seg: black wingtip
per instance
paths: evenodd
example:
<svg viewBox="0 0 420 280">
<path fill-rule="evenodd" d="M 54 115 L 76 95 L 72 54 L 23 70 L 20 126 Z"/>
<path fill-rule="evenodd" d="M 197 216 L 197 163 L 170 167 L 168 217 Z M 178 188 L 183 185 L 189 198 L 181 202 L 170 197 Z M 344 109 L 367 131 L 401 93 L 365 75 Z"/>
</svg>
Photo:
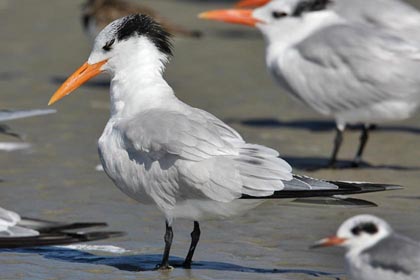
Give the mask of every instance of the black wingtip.
<svg viewBox="0 0 420 280">
<path fill-rule="evenodd" d="M 330 197 L 338 195 L 349 195 L 367 193 L 385 191 L 389 191 L 400 190 L 404 188 L 398 185 L 390 184 L 381 184 L 361 182 L 337 181 L 324 181 L 339 187 L 336 189 L 332 189 L 290 190 L 283 190 L 274 192 L 272 195 L 263 197 L 257 197 L 244 194 L 240 199 L 277 199 L 298 198 L 321 197 Z"/>
<path fill-rule="evenodd" d="M 106 227 L 108 223 L 100 222 L 88 222 L 66 223 L 49 221 L 38 219 L 23 217 L 21 221 L 20 221 L 18 225 L 21 226 L 36 230 L 42 233 L 48 233 L 65 230 L 84 229 L 96 227 Z"/>
<path fill-rule="evenodd" d="M 355 194 L 358 193 L 365 193 L 383 191 L 389 191 L 400 190 L 404 189 L 402 186 L 393 184 L 383 184 L 375 183 L 363 182 L 341 181 L 326 181 L 333 184 L 339 187 L 338 191 L 342 190 L 347 191 L 349 191 Z"/>
<path fill-rule="evenodd" d="M 82 242 L 88 242 L 112 238 L 121 237 L 126 235 L 126 233 L 117 231 L 95 231 L 97 232 L 92 232 L 82 233 L 70 234 L 76 239 Z"/>
<path fill-rule="evenodd" d="M 0 238 L 0 248 L 6 249 L 21 248 L 25 248 L 45 246 L 63 245 L 67 245 L 76 243 L 96 241 L 106 239 L 120 237 L 125 235 L 125 232 L 111 231 L 96 231 L 98 232 L 76 233 L 57 232 L 50 234 L 40 234 L 39 236 L 27 237 L 4 237 Z"/>
</svg>

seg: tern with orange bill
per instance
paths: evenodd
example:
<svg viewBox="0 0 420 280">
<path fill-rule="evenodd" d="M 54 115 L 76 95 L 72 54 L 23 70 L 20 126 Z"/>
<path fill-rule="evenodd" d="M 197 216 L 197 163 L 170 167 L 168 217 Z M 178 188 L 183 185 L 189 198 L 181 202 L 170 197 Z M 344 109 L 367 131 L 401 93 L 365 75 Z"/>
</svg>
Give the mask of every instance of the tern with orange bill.
<svg viewBox="0 0 420 280">
<path fill-rule="evenodd" d="M 420 48 L 416 40 L 406 40 L 407 33 L 388 29 L 349 21 L 334 10 L 335 1 L 323 0 L 276 0 L 256 9 L 235 9 L 211 11 L 200 14 L 200 18 L 257 27 L 262 33 L 266 41 L 266 63 L 269 71 L 281 87 L 295 99 L 324 115 L 334 118 L 336 123 L 336 134 L 333 151 L 327 167 L 337 167 L 337 156 L 343 140 L 343 133 L 347 124 L 362 124 L 363 128 L 357 152 L 350 167 L 359 167 L 362 163 L 362 157 L 368 138 L 370 128 L 375 124 L 406 119 L 413 115 L 420 104 Z"/>
<path fill-rule="evenodd" d="M 49 104 L 54 103 L 70 93 L 89 79 L 103 72 L 111 74 L 110 98 L 111 102 L 111 116 L 98 143 L 100 159 L 105 171 L 118 188 L 138 202 L 155 205 L 164 214 L 166 222 L 165 249 L 159 269 L 171 269 L 168 260 L 173 237 L 173 219 L 182 218 L 194 221 L 191 244 L 183 266 L 189 268 L 200 237 L 200 222 L 207 219 L 231 217 L 257 206 L 268 199 L 289 199 L 307 197 L 322 197 L 388 190 L 399 188 L 394 185 L 332 181 L 322 180 L 292 174 L 292 167 L 279 156 L 278 152 L 268 147 L 248 143 L 233 129 L 210 113 L 190 106 L 179 100 L 162 76 L 165 66 L 172 54 L 170 34 L 151 18 L 144 15 L 132 15 L 115 21 L 106 27 L 97 37 L 88 61 L 67 80 L 52 97 Z"/>
<path fill-rule="evenodd" d="M 420 271 L 420 243 L 409 238 L 394 232 L 387 222 L 377 217 L 370 215 L 358 215 L 347 220 L 338 228 L 337 235 L 323 239 L 314 244 L 311 248 L 338 246 L 344 247 L 348 250 L 345 257 L 347 272 L 351 280 L 414 280 L 419 279 Z"/>
</svg>

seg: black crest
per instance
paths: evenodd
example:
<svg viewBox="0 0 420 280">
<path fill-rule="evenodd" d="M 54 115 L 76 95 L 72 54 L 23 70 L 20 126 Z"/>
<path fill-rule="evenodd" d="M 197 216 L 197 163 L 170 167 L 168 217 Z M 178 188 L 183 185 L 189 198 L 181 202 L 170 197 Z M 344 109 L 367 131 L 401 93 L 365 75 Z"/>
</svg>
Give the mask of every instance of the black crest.
<svg viewBox="0 0 420 280">
<path fill-rule="evenodd" d="M 172 55 L 171 34 L 162 28 L 160 24 L 159 24 L 149 16 L 140 14 L 135 15 L 127 16 L 121 24 L 117 31 L 117 38 L 119 41 L 124 40 L 136 35 L 140 36 L 143 35 L 148 37 L 156 46 L 160 51 L 168 55 Z"/>
<path fill-rule="evenodd" d="M 297 17 L 301 16 L 304 12 L 308 12 L 315 11 L 325 10 L 330 3 L 333 1 L 329 0 L 305 0 L 300 2 L 299 2 L 294 11 L 292 15 L 293 16 Z M 347 0 L 350 1 L 352 0 Z"/>
<path fill-rule="evenodd" d="M 378 232 L 378 227 L 373 223 L 363 223 L 353 227 L 351 231 L 355 236 L 359 235 L 364 232 L 372 235 Z"/>
</svg>

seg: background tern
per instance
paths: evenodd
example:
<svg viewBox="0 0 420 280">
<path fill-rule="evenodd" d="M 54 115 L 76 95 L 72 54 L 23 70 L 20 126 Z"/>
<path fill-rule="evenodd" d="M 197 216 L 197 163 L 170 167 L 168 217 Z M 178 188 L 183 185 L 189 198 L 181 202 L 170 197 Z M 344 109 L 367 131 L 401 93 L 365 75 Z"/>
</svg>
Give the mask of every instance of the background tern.
<svg viewBox="0 0 420 280">
<path fill-rule="evenodd" d="M 105 223 L 67 223 L 55 222 L 29 218 L 23 218 L 18 214 L 0 207 L 0 248 L 13 248 L 32 247 L 69 244 L 76 243 L 100 240 L 123 235 L 122 232 L 101 231 L 91 232 L 74 232 L 77 230 L 95 227 L 103 227 L 108 225 Z"/>
<path fill-rule="evenodd" d="M 374 26 L 348 21 L 333 10 L 333 2 L 326 0 L 277 0 L 255 10 L 240 9 L 211 11 L 200 14 L 201 18 L 241 24 L 258 27 L 266 39 L 266 63 L 270 72 L 282 88 L 296 99 L 320 113 L 334 118 L 338 126 L 332 155 L 329 163 L 329 167 L 335 167 L 338 152 L 342 142 L 343 132 L 347 124 L 352 123 L 364 124 L 359 147 L 351 166 L 360 166 L 364 149 L 368 139 L 368 132 L 371 125 L 382 122 L 406 119 L 416 111 L 420 98 L 420 79 L 418 75 L 420 68 L 420 51 L 415 40 L 409 41 L 402 36 L 397 36 L 398 32 L 389 32 L 385 29 Z"/>
<path fill-rule="evenodd" d="M 87 0 L 83 7 L 82 22 L 84 29 L 89 35 L 93 39 L 97 36 L 100 31 L 111 22 L 119 18 L 133 14 L 146 14 L 152 17 L 159 22 L 169 31 L 177 35 L 193 37 L 201 37 L 201 32 L 194 30 L 190 30 L 179 25 L 169 21 L 163 17 L 156 11 L 149 7 L 144 5 L 135 4 L 135 3 L 123 0 Z"/>
<path fill-rule="evenodd" d="M 225 218 L 241 213 L 262 203 L 265 199 L 294 198 L 358 193 L 394 189 L 392 185 L 325 181 L 292 174 L 290 165 L 278 156 L 278 151 L 259 145 L 246 143 L 236 131 L 208 112 L 190 106 L 177 99 L 173 91 L 161 75 L 172 53 L 169 33 L 150 17 L 143 15 L 133 15 L 115 21 L 106 27 L 97 37 L 92 51 L 87 62 L 70 76 L 51 98 L 49 104 L 54 103 L 70 93 L 88 80 L 102 72 L 108 72 L 111 76 L 111 116 L 99 141 L 99 155 L 105 171 L 114 183 L 125 193 L 141 203 L 155 204 L 166 218 L 165 249 L 159 269 L 170 269 L 168 261 L 173 236 L 172 225 L 175 218 L 186 218 L 194 221 L 191 244 L 188 254 L 184 262 L 184 267 L 190 267 L 193 255 L 200 236 L 199 221 L 212 218 Z"/>
<path fill-rule="evenodd" d="M 313 247 L 342 246 L 347 248 L 346 260 L 348 273 L 351 279 L 358 280 L 414 280 L 419 279 L 420 271 L 420 243 L 398 234 L 394 232 L 390 226 L 383 220 L 371 215 L 360 215 L 349 219 L 342 224 L 339 229 L 336 236 L 323 239 L 316 243 Z"/>
</svg>

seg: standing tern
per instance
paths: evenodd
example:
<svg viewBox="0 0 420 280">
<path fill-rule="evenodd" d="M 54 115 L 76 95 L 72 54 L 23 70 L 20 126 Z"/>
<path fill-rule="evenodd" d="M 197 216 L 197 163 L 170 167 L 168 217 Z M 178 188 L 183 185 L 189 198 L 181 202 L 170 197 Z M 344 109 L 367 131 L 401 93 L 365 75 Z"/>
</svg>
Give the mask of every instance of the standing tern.
<svg viewBox="0 0 420 280">
<path fill-rule="evenodd" d="M 99 231 L 95 232 L 73 232 L 77 230 L 95 227 L 103 227 L 107 225 L 106 223 L 61 223 L 29 218 L 23 218 L 18 214 L 0 207 L 0 248 L 13 248 L 32 247 L 69 244 L 76 243 L 100 240 L 123 235 L 122 232 Z"/>
<path fill-rule="evenodd" d="M 111 116 L 98 143 L 100 159 L 106 173 L 121 191 L 141 203 L 155 204 L 166 218 L 165 249 L 159 269 L 170 269 L 168 261 L 173 236 L 172 225 L 175 218 L 186 218 L 194 221 L 191 245 L 183 266 L 189 268 L 200 236 L 199 221 L 212 218 L 225 218 L 244 212 L 271 198 L 328 197 L 336 195 L 388 190 L 396 186 L 379 184 L 325 181 L 292 174 L 292 167 L 280 157 L 277 151 L 260 145 L 246 143 L 236 131 L 208 112 L 190 106 L 179 100 L 161 75 L 172 54 L 170 36 L 161 26 L 147 15 L 131 15 L 115 21 L 106 27 L 97 37 L 88 61 L 71 75 L 50 99 L 49 104 L 53 104 L 101 72 L 108 72 L 111 76 L 110 98 L 111 102 Z"/>
<path fill-rule="evenodd" d="M 177 35 L 192 37 L 201 37 L 201 32 L 194 30 L 189 30 L 174 23 L 170 22 L 161 16 L 154 10 L 146 6 L 137 4 L 123 0 L 87 0 L 83 7 L 82 13 L 82 23 L 85 30 L 93 40 L 103 28 L 111 22 L 124 16 L 141 13 L 149 15 L 159 22 L 169 31 Z"/>
<path fill-rule="evenodd" d="M 317 242 L 313 247 L 341 246 L 347 248 L 346 258 L 347 270 L 350 277 L 354 280 L 416 280 L 420 278 L 420 243 L 398 234 L 394 232 L 387 222 L 372 215 L 359 215 L 345 221 L 339 228 L 336 236 L 326 238 Z"/>
<path fill-rule="evenodd" d="M 200 14 L 201 18 L 253 26 L 258 28 L 264 35 L 266 42 L 266 63 L 270 72 L 284 90 L 296 99 L 324 115 L 331 116 L 335 119 L 337 128 L 333 152 L 329 163 L 329 167 L 336 167 L 336 161 L 346 125 L 350 123 L 359 123 L 364 124 L 359 146 L 352 166 L 359 166 L 362 160 L 362 155 L 368 139 L 369 128 L 376 123 L 406 119 L 414 113 L 419 105 L 420 97 L 420 79 L 418 75 L 420 68 L 420 50 L 414 42 L 407 41 L 393 33 L 386 32 L 371 25 L 348 22 L 331 8 L 332 0 L 277 0 L 255 10 L 246 9 L 217 10 Z"/>
</svg>

